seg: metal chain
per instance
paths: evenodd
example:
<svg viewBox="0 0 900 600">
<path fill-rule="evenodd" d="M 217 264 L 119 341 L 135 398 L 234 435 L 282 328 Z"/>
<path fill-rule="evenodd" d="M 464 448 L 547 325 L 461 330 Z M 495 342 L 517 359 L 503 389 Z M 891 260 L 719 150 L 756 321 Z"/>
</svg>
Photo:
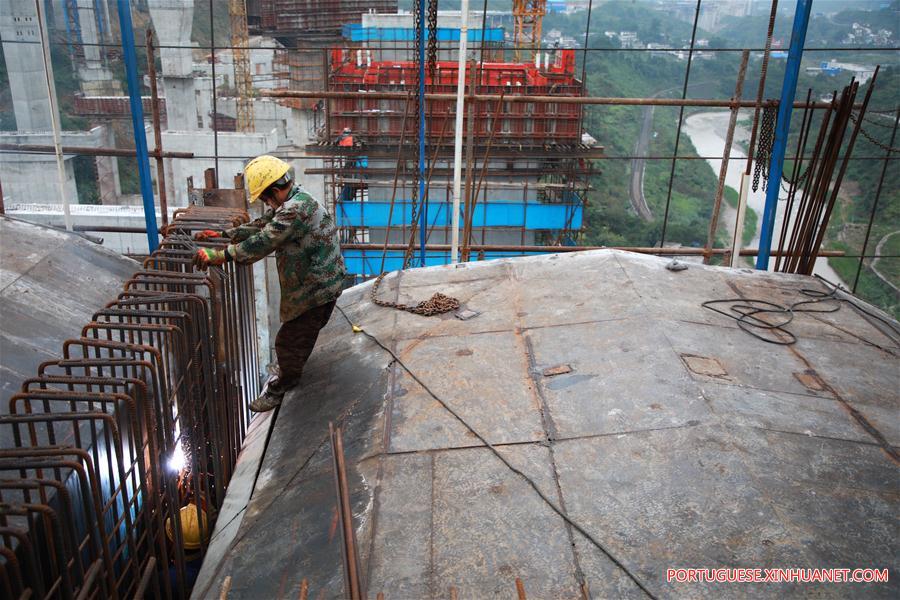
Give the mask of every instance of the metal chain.
<svg viewBox="0 0 900 600">
<path fill-rule="evenodd" d="M 808 164 L 806 169 L 801 176 L 797 179 L 796 188 L 800 188 L 806 181 L 810 173 L 810 164 Z M 790 181 L 783 173 L 782 176 L 781 188 L 785 193 L 790 193 L 789 188 L 785 186 L 786 183 L 790 185 Z"/>
<path fill-rule="evenodd" d="M 861 126 L 859 128 L 860 133 L 870 142 L 888 153 L 895 153 L 900 152 L 900 148 L 891 147 L 881 142 L 874 138 Z M 856 124 L 859 117 L 851 112 L 850 119 Z"/>
<path fill-rule="evenodd" d="M 870 116 L 866 114 L 863 119 L 865 122 L 875 126 L 891 130 L 893 129 L 893 124 L 889 124 L 878 122 Z M 872 110 L 867 112 L 873 112 Z"/>
<path fill-rule="evenodd" d="M 387 273 L 382 273 L 376 279 L 370 293 L 370 298 L 373 303 L 381 307 L 392 308 L 424 316 L 432 316 L 449 312 L 459 309 L 460 303 L 458 299 L 450 297 L 438 292 L 433 294 L 431 298 L 414 305 L 381 300 L 376 297 L 380 286 Z"/>
<path fill-rule="evenodd" d="M 764 179 L 762 189 L 766 190 L 768 178 L 769 163 L 774 139 L 775 123 L 777 116 L 777 108 L 768 105 L 763 111 L 757 145 L 752 186 L 754 192 L 758 191 L 761 177 Z"/>
<path fill-rule="evenodd" d="M 418 0 L 414 0 L 414 15 L 415 43 L 413 55 L 413 68 L 415 72 L 415 90 L 413 96 L 413 114 L 415 115 L 413 128 L 414 138 L 418 140 L 420 101 L 418 92 L 419 84 L 419 51 L 423 43 L 421 25 L 423 17 Z M 419 180 L 419 172 L 418 168 L 419 158 L 419 143 L 413 143 L 414 153 L 412 176 L 411 205 L 411 236 L 415 234 L 415 228 L 418 221 L 419 200 L 418 196 Z M 404 254 L 403 269 L 408 268 L 412 257 L 411 243 Z"/>
<path fill-rule="evenodd" d="M 437 29 L 438 7 L 438 0 L 429 0 L 427 11 L 427 19 L 428 39 L 426 64 L 429 78 L 433 81 L 435 76 L 437 52 Z"/>
</svg>

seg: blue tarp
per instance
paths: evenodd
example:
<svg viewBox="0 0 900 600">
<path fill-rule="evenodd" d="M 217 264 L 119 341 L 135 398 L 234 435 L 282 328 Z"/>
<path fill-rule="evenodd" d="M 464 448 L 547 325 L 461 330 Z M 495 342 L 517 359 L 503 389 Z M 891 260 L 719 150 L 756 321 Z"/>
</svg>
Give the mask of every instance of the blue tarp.
<svg viewBox="0 0 900 600">
<path fill-rule="evenodd" d="M 582 225 L 583 210 L 581 204 L 553 204 L 493 201 L 476 205 L 473 221 L 473 227 L 523 227 L 528 230 L 561 229 L 579 229 Z M 385 201 L 368 201 L 366 202 L 340 202 L 337 209 L 338 224 L 342 227 L 387 227 L 390 210 L 390 203 Z M 432 226 L 449 227 L 452 223 L 450 204 L 445 202 L 428 204 L 427 220 Z M 412 217 L 410 202 L 396 201 L 390 220 L 390 226 L 410 225 Z"/>
<path fill-rule="evenodd" d="M 401 41 L 406 42 L 415 40 L 415 30 L 411 28 L 365 28 L 360 24 L 349 24 L 343 26 L 343 37 L 353 42 L 376 41 L 394 42 Z M 459 28 L 437 28 L 437 42 L 459 42 L 460 32 Z M 504 42 L 504 30 L 500 28 L 484 29 L 484 42 Z M 481 42 L 482 29 L 470 29 L 467 36 L 468 42 Z M 426 40 L 429 34 L 426 30 Z"/>
<path fill-rule="evenodd" d="M 342 252 L 348 272 L 357 275 L 376 275 L 380 273 L 382 251 L 376 250 L 369 251 L 359 250 L 345 250 Z M 404 252 L 400 250 L 387 251 L 385 258 L 384 271 L 389 271 L 402 269 Z M 554 248 L 548 247 L 546 252 L 485 252 L 484 260 L 511 257 L 554 253 Z M 450 263 L 450 252 L 428 251 L 426 255 L 426 266 L 444 265 Z M 473 259 L 476 257 L 476 253 L 472 253 Z"/>
</svg>

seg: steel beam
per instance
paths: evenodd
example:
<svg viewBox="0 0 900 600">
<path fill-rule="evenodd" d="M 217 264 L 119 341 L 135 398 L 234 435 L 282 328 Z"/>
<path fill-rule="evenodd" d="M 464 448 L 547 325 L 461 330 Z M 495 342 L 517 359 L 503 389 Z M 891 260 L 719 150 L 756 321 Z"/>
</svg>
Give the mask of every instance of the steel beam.
<svg viewBox="0 0 900 600">
<path fill-rule="evenodd" d="M 790 125 L 790 122 L 805 40 L 813 0 L 797 0 L 790 46 L 778 110 L 775 135 L 769 169 L 769 183 L 767 191 L 759 245 L 760 251 L 757 257 L 756 268 L 760 270 L 767 270 L 768 266 L 778 200 Z"/>
</svg>

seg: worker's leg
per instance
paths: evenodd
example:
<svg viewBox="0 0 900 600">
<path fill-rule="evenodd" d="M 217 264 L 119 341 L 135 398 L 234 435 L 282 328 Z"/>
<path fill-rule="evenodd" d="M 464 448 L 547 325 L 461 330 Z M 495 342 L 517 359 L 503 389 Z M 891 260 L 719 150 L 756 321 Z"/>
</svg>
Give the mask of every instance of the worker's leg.
<svg viewBox="0 0 900 600">
<path fill-rule="evenodd" d="M 280 373 L 279 384 L 282 389 L 287 390 L 294 386 L 300 379 L 304 366 L 314 347 L 320 330 L 326 325 L 335 306 L 335 302 L 331 302 L 309 310 L 295 319 L 283 324 L 276 336 L 275 347 Z"/>
<path fill-rule="evenodd" d="M 331 302 L 309 310 L 291 321 L 283 323 L 276 336 L 275 349 L 280 372 L 277 380 L 270 382 L 266 391 L 250 405 L 251 411 L 260 412 L 270 410 L 279 405 L 285 393 L 297 384 L 302 374 L 303 368 L 315 345 L 319 332 L 327 323 L 333 310 L 335 303 Z"/>
</svg>

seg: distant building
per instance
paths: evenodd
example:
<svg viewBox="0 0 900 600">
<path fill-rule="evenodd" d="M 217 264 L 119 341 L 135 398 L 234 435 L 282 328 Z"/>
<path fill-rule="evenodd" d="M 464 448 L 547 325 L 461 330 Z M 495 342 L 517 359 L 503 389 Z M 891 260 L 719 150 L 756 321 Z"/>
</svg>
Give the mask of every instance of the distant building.
<svg viewBox="0 0 900 600">
<path fill-rule="evenodd" d="M 618 35 L 620 43 L 620 48 L 633 48 L 640 47 L 640 43 L 637 36 L 637 33 L 633 31 L 620 31 Z"/>
<path fill-rule="evenodd" d="M 568 7 L 566 0 L 547 0 L 547 11 L 550 13 L 562 13 L 567 12 Z"/>
</svg>

